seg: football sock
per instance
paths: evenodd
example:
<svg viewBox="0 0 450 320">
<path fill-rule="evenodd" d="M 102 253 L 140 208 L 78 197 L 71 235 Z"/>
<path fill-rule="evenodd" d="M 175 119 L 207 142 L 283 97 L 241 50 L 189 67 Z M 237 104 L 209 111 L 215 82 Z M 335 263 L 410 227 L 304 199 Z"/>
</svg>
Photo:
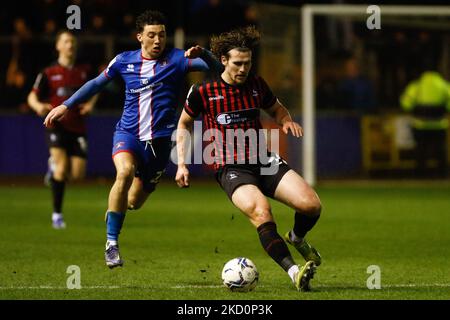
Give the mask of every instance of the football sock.
<svg viewBox="0 0 450 320">
<path fill-rule="evenodd" d="M 118 245 L 118 241 L 112 240 L 107 240 L 106 246 L 106 250 L 109 246 L 113 246 Z"/>
<path fill-rule="evenodd" d="M 62 204 L 64 195 L 65 185 L 65 181 L 58 181 L 56 180 L 52 177 L 50 180 L 53 202 L 53 212 L 59 213 L 62 212 Z"/>
<path fill-rule="evenodd" d="M 285 242 L 277 232 L 276 224 L 273 222 L 266 222 L 258 227 L 257 231 L 259 235 L 260 241 L 264 249 L 274 261 L 280 265 L 287 272 L 295 263 L 289 251 Z"/>
<path fill-rule="evenodd" d="M 52 220 L 56 220 L 62 217 L 62 214 L 57 212 L 53 212 L 52 215 Z"/>
<path fill-rule="evenodd" d="M 110 241 L 110 240 L 117 241 L 125 218 L 125 213 L 120 213 L 116 212 L 108 211 L 106 215 L 107 235 L 107 240 Z"/>
<path fill-rule="evenodd" d="M 294 235 L 294 239 L 290 239 L 295 241 L 295 237 L 300 238 L 299 241 L 300 241 L 305 237 L 306 233 L 312 229 L 318 220 L 320 216 L 320 215 L 313 216 L 302 214 L 296 211 L 295 216 L 295 221 L 293 231 Z"/>
<path fill-rule="evenodd" d="M 294 283 L 295 281 L 295 276 L 298 271 L 299 273 L 299 269 L 298 265 L 292 265 L 294 266 L 290 267 L 288 271 L 287 271 L 289 276 Z"/>
</svg>

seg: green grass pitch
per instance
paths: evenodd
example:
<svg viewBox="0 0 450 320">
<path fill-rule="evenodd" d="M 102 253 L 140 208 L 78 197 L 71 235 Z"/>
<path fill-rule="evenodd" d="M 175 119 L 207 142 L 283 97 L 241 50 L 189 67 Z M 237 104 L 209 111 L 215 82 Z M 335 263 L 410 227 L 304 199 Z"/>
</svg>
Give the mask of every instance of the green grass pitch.
<svg viewBox="0 0 450 320">
<path fill-rule="evenodd" d="M 198 183 L 194 180 L 190 189 L 180 190 L 172 183 L 162 183 L 142 209 L 128 214 L 121 236 L 121 253 L 125 263 L 124 267 L 110 270 L 104 264 L 105 225 L 103 220 L 110 185 L 68 186 L 65 201 L 66 230 L 52 230 L 50 222 L 50 191 L 44 187 L 0 186 L 0 299 L 168 299 L 172 300 L 221 299 L 280 299 L 284 300 L 305 299 L 450 299 L 450 187 L 446 185 L 353 185 L 324 185 L 317 188 L 323 204 L 323 216 L 308 237 L 323 255 L 323 263 L 312 282 L 313 291 L 308 293 L 297 292 L 286 274 L 266 254 L 261 247 L 255 230 L 243 215 L 234 208 L 217 184 Z M 253 260 L 260 271 L 260 282 L 253 293 L 232 293 L 222 287 L 220 277 L 223 264 L 230 259 L 238 256 L 244 256 Z M 293 211 L 282 205 L 272 201 L 274 215 L 281 235 L 293 225 Z M 67 267 L 76 264 L 81 270 L 81 289 L 67 290 Z M 366 283 L 370 275 L 366 269 L 372 265 L 379 266 L 381 273 L 381 289 L 368 290 Z M 298 264 L 303 262 L 298 253 L 291 250 Z"/>
</svg>

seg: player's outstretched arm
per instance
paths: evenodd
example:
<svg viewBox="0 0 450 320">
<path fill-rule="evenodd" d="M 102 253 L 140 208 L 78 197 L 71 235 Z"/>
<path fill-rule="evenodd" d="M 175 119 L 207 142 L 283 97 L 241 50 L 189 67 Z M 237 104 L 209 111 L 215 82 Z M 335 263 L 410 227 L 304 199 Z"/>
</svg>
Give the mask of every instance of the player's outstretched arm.
<svg viewBox="0 0 450 320">
<path fill-rule="evenodd" d="M 292 135 L 298 138 L 299 137 L 303 136 L 303 128 L 296 122 L 294 122 L 288 110 L 280 103 L 278 99 L 273 106 L 266 110 L 269 115 L 275 120 L 277 124 L 281 126 L 284 133 L 287 134 L 291 130 Z"/>
<path fill-rule="evenodd" d="M 69 108 L 84 102 L 96 94 L 100 92 L 103 88 L 111 79 L 107 77 L 103 72 L 100 75 L 93 79 L 87 82 L 68 99 L 62 103 Z"/>
<path fill-rule="evenodd" d="M 178 160 L 178 167 L 175 179 L 177 184 L 180 188 L 184 188 L 189 187 L 189 171 L 185 163 L 186 149 L 189 148 L 190 142 L 190 134 L 194 120 L 185 110 L 183 110 L 179 120 L 177 129 L 176 134 L 177 152 Z"/>
</svg>

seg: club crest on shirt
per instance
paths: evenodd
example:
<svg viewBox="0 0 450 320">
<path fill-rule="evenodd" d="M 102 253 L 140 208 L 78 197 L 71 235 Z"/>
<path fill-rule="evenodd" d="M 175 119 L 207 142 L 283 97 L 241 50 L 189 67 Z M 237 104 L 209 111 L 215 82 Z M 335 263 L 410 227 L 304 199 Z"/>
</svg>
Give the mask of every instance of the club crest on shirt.
<svg viewBox="0 0 450 320">
<path fill-rule="evenodd" d="M 122 147 L 125 143 L 123 142 L 118 142 L 117 144 L 116 142 L 115 149 L 118 149 Z"/>
<path fill-rule="evenodd" d="M 75 92 L 74 88 L 66 87 L 58 87 L 56 91 L 56 95 L 59 97 L 65 97 L 70 96 Z"/>
<path fill-rule="evenodd" d="M 59 81 L 63 79 L 63 75 L 61 74 L 54 74 L 56 75 L 52 75 L 50 78 L 50 80 L 55 81 Z"/>
<path fill-rule="evenodd" d="M 127 70 L 129 72 L 134 72 L 134 65 L 132 64 L 128 64 L 127 67 L 126 71 Z"/>
<path fill-rule="evenodd" d="M 234 171 L 232 171 L 228 173 L 226 177 L 227 180 L 229 181 L 235 179 L 239 177 L 238 173 Z"/>
</svg>

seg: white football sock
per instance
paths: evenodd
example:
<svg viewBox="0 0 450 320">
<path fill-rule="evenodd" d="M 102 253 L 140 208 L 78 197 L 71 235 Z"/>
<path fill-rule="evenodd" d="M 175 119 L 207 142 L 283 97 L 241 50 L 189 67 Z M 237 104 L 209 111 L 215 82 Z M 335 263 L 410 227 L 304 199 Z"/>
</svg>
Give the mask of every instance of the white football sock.
<svg viewBox="0 0 450 320">
<path fill-rule="evenodd" d="M 299 269 L 298 265 L 292 265 L 294 266 L 290 267 L 288 271 L 287 271 L 290 278 L 291 278 L 292 282 L 295 282 L 295 276 L 298 271 L 299 273 Z"/>
<path fill-rule="evenodd" d="M 107 240 L 106 247 L 107 249 L 109 246 L 113 246 L 118 245 L 118 241 L 114 240 Z"/>
<path fill-rule="evenodd" d="M 304 238 L 301 238 L 296 235 L 293 230 L 291 230 L 290 235 L 290 240 L 295 243 L 300 243 L 302 242 Z"/>
<path fill-rule="evenodd" d="M 55 211 L 52 215 L 52 220 L 54 221 L 59 219 L 62 218 L 62 214 L 61 213 L 57 213 Z"/>
</svg>

